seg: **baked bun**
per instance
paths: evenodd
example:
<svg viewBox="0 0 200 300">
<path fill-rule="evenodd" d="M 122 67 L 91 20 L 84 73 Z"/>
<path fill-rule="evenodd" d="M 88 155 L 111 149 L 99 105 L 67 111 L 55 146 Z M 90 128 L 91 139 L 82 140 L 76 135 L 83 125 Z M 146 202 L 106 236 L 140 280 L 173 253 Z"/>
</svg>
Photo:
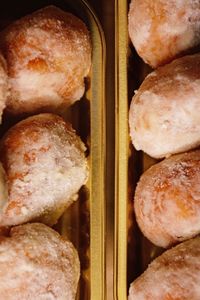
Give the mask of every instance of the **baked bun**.
<svg viewBox="0 0 200 300">
<path fill-rule="evenodd" d="M 21 224 L 33 220 L 37 220 L 50 225 L 54 224 L 64 211 L 73 201 L 77 199 L 77 193 L 82 185 L 86 183 L 88 176 L 88 172 L 87 161 L 85 157 L 85 146 L 72 128 L 70 124 L 66 123 L 61 117 L 51 114 L 40 114 L 26 119 L 20 122 L 9 130 L 1 142 L 0 147 L 0 156 L 7 176 L 8 192 L 8 201 L 4 205 L 0 214 L 0 226 L 9 226 Z"/>
<path fill-rule="evenodd" d="M 49 6 L 23 18 L 10 25 L 7 29 L 0 34 L 0 39 L 1 47 L 8 63 L 8 71 L 10 79 L 11 91 L 11 95 L 9 98 L 7 108 L 9 112 L 15 114 L 39 112 L 50 110 L 52 111 L 61 106 L 67 107 L 83 96 L 85 88 L 84 79 L 89 73 L 91 62 L 91 47 L 89 33 L 84 23 L 76 17 L 53 6 Z"/>
<path fill-rule="evenodd" d="M 7 71 L 7 67 L 6 62 L 1 53 L 0 54 L 0 125 L 2 121 L 2 117 L 3 111 L 6 105 L 9 94 L 9 87 Z"/>
<path fill-rule="evenodd" d="M 136 50 L 144 61 L 154 68 L 169 62 L 178 56 L 180 56 L 184 53 L 200 44 L 200 1 L 188 0 L 168 0 L 170 1 L 162 0 L 158 0 L 154 1 L 150 0 L 132 0 L 129 12 L 129 26 L 128 24 L 130 38 Z"/>
<path fill-rule="evenodd" d="M 19 226 L 12 228 L 8 237 L 1 236 L 0 243 L 0 294 L 2 300 L 41 300 L 45 299 L 52 300 L 60 299 L 75 300 L 75 297 L 80 274 L 80 265 L 78 255 L 72 243 L 60 237 L 58 233 L 45 225 L 36 223 Z"/>
<path fill-rule="evenodd" d="M 141 177 L 136 189 L 134 203 L 136 218 L 141 230 L 148 239 L 158 246 L 166 248 L 174 244 L 192 237 L 200 233 L 200 149 L 192 152 L 176 155 L 164 160 L 148 169 Z"/>
<path fill-rule="evenodd" d="M 167 251 L 151 263 L 146 271 L 137 279 L 132 283 L 129 292 L 128 300 L 190 300 L 200 300 L 200 239 L 198 236 L 197 238 L 187 241 Z"/>
<path fill-rule="evenodd" d="M 129 115 L 130 133 L 133 144 L 137 150 L 142 150 L 154 158 L 162 158 L 173 154 L 190 150 L 200 145 L 200 57 L 200 53 L 192 56 L 186 56 L 176 60 L 170 64 L 160 68 L 148 75 L 133 98 L 131 103 Z"/>
</svg>

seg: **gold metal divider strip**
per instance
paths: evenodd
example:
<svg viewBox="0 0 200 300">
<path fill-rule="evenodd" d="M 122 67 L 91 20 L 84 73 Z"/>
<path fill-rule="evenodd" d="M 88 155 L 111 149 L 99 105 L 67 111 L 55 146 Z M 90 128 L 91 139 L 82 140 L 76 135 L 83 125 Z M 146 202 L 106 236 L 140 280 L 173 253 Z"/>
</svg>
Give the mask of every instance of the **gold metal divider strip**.
<svg viewBox="0 0 200 300">
<path fill-rule="evenodd" d="M 106 53 L 104 35 L 99 22 L 97 18 L 85 0 L 81 0 L 87 7 L 90 12 L 91 32 L 93 47 L 93 64 L 92 68 L 93 84 L 91 88 L 92 95 L 92 99 L 95 99 L 95 105 L 91 102 L 91 151 L 90 155 L 91 167 L 91 174 L 92 178 L 90 181 L 91 186 L 90 188 L 91 192 L 90 199 L 90 246 L 91 268 L 90 278 L 91 280 L 91 291 L 90 300 L 101 300 L 105 299 L 105 284 L 106 280 L 105 263 L 105 222 L 106 218 L 105 213 L 105 174 L 106 148 L 105 131 L 106 127 L 105 120 L 105 71 Z"/>
<path fill-rule="evenodd" d="M 127 201 L 128 193 L 127 195 L 128 179 L 128 111 L 127 74 L 127 46 L 128 42 L 127 21 L 127 2 L 123 0 L 116 0 L 115 7 L 115 14 L 116 18 L 115 47 L 116 51 L 115 58 L 116 59 L 115 63 L 116 97 L 116 144 L 115 148 L 116 158 L 116 176 L 115 180 L 116 184 L 115 189 L 115 205 L 116 209 L 115 216 L 115 251 L 114 255 L 115 267 L 115 280 L 114 278 L 115 286 L 115 299 L 122 300 L 127 299 L 127 224 Z"/>
</svg>

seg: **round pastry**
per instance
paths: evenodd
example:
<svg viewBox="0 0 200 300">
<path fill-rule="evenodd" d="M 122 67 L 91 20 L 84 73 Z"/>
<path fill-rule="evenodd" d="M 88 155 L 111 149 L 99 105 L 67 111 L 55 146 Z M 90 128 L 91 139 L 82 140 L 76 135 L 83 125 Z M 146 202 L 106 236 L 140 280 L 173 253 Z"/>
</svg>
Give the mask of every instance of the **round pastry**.
<svg viewBox="0 0 200 300">
<path fill-rule="evenodd" d="M 200 145 L 200 58 L 200 54 L 190 56 L 186 56 L 176 60 L 170 64 L 160 68 L 148 75 L 133 98 L 131 103 L 129 115 L 130 133 L 133 144 L 137 150 L 142 150 L 154 158 L 159 158 L 166 157 L 173 154 L 190 150 Z"/>
<path fill-rule="evenodd" d="M 87 160 L 84 153 L 85 147 L 81 140 L 76 134 L 71 125 L 66 123 L 61 117 L 51 114 L 40 114 L 26 119 L 20 122 L 9 130 L 1 142 L 0 147 L 0 158 L 6 173 L 8 189 L 8 201 L 4 204 L 0 213 L 0 226 L 9 226 L 21 224 L 33 220 L 38 220 L 49 225 L 54 224 L 64 211 L 73 201 L 77 199 L 77 193 L 82 185 L 86 183 L 88 176 Z"/>
<path fill-rule="evenodd" d="M 132 283 L 129 292 L 129 300 L 178 300 L 200 300 L 200 238 L 199 237 L 187 241 L 167 251 L 152 262 L 144 273 Z"/>
<path fill-rule="evenodd" d="M 85 88 L 84 79 L 89 73 L 91 62 L 91 47 L 89 33 L 84 23 L 76 17 L 53 6 L 49 6 L 33 13 L 19 20 L 12 24 L 0 34 L 0 42 L 2 50 L 8 62 L 8 73 L 10 78 L 11 92 L 8 102 L 7 108 L 10 113 L 17 114 L 48 110 L 54 110 L 61 106 L 68 106 L 78 100 L 83 96 Z"/>
<path fill-rule="evenodd" d="M 43 224 L 36 223 L 19 226 L 12 228 L 8 237 L 1 236 L 0 243 L 0 289 L 1 299 L 10 300 L 45 300 L 60 300 L 62 299 L 75 300 L 76 292 L 80 274 L 80 265 L 78 255 L 72 243 L 60 237 L 58 233 Z"/>
<path fill-rule="evenodd" d="M 9 96 L 9 86 L 8 82 L 7 67 L 6 62 L 1 53 L 0 54 L 0 124 L 2 120 L 2 117 L 3 111 L 6 105 L 8 96 Z"/>
<path fill-rule="evenodd" d="M 141 230 L 148 239 L 158 246 L 166 248 L 174 244 L 192 237 L 200 233 L 200 150 L 176 155 L 164 160 L 148 169 L 141 177 L 139 182 L 136 187 L 134 203 L 136 218 Z"/>
<path fill-rule="evenodd" d="M 194 47 L 199 46 L 200 42 L 200 1 L 188 0 L 172 0 L 168 1 L 162 0 L 158 0 L 154 1 L 150 0 L 132 0 L 129 12 L 129 26 L 128 24 L 130 38 L 136 50 L 143 60 L 154 68 L 169 62 L 178 56 L 182 55 L 187 51 Z"/>
</svg>

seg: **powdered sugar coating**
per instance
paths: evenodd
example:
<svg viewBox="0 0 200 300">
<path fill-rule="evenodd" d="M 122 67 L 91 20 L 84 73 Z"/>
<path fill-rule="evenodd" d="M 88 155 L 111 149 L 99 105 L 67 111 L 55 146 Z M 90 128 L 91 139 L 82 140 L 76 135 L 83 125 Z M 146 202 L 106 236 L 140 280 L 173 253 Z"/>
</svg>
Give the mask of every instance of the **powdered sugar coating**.
<svg viewBox="0 0 200 300">
<path fill-rule="evenodd" d="M 2 117 L 3 111 L 6 105 L 7 100 L 9 95 L 9 87 L 7 71 L 7 65 L 5 60 L 1 53 L 0 54 L 0 124 L 2 120 Z"/>
<path fill-rule="evenodd" d="M 133 44 L 135 47 L 138 53 L 143 59 L 143 60 L 154 68 L 171 61 L 178 56 L 183 55 L 184 52 L 200 44 L 200 0 L 172 0 L 168 1 L 162 0 L 158 0 L 154 1 L 150 0 L 132 0 L 129 12 L 129 34 Z"/>
<path fill-rule="evenodd" d="M 134 203 L 136 218 L 140 228 L 145 236 L 156 245 L 162 247 L 166 248 L 174 244 L 192 237 L 200 233 L 200 149 L 192 152 L 176 155 L 161 162 L 153 166 L 142 175 L 136 189 Z"/>
<path fill-rule="evenodd" d="M 8 201 L 4 206 L 0 214 L 0 225 L 5 226 L 9 226 L 21 224 L 28 221 L 37 219 L 47 224 L 54 224 L 64 211 L 77 197 L 77 193 L 81 186 L 86 183 L 88 176 L 88 170 L 87 161 L 84 154 L 85 146 L 70 125 L 65 122 L 61 117 L 51 114 L 40 114 L 26 119 L 20 122 L 8 131 L 8 132 L 1 142 L 1 159 L 7 176 L 8 192 Z"/>
<path fill-rule="evenodd" d="M 159 158 L 166 157 L 170 155 L 192 149 L 200 145 L 200 58 L 200 54 L 190 56 L 186 56 L 160 68 L 148 75 L 133 98 L 131 103 L 129 115 L 130 134 L 132 139 L 133 144 L 137 150 L 142 150 L 154 158 Z"/>
<path fill-rule="evenodd" d="M 137 279 L 132 283 L 129 292 L 128 300 L 190 300 L 188 299 L 199 300 L 200 296 L 200 239 L 198 236 L 197 238 L 189 240 L 167 251 L 151 263 L 146 271 Z"/>
<path fill-rule="evenodd" d="M 74 300 L 76 294 L 77 286 L 80 274 L 80 265 L 78 255 L 73 245 L 68 241 L 60 237 L 59 234 L 45 225 L 36 223 L 19 226 L 11 229 L 9 237 L 1 237 L 0 242 L 0 291 L 1 299 L 12 300 L 66 300 Z"/>
<path fill-rule="evenodd" d="M 53 6 L 49 6 L 23 18 L 10 25 L 7 29 L 0 34 L 0 42 L 2 50 L 8 62 L 8 73 L 10 78 L 11 92 L 8 103 L 7 109 L 14 114 L 54 110 L 58 107 L 70 105 L 83 96 L 85 88 L 84 83 L 84 79 L 89 73 L 91 62 L 91 45 L 88 31 L 84 23 L 76 17 Z"/>
</svg>

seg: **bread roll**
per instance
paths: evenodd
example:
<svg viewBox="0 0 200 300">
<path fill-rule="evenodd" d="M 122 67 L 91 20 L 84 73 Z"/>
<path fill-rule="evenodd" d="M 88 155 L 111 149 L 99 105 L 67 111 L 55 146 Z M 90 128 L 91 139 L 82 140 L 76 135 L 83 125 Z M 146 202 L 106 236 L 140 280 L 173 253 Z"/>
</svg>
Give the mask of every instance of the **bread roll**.
<svg viewBox="0 0 200 300">
<path fill-rule="evenodd" d="M 192 48 L 199 46 L 200 42 L 200 0 L 186 0 L 158 0 L 154 1 L 150 0 L 132 0 L 130 5 L 129 16 L 129 34 L 132 42 L 136 50 L 144 61 L 154 68 L 169 62 L 186 52 Z"/>
<path fill-rule="evenodd" d="M 11 226 L 21 224 L 33 220 L 37 220 L 50 225 L 54 224 L 68 206 L 77 199 L 77 194 L 81 186 L 86 183 L 88 176 L 88 171 L 87 160 L 84 153 L 86 148 L 81 140 L 76 134 L 71 125 L 65 122 L 61 117 L 51 114 L 40 114 L 26 119 L 20 122 L 9 130 L 3 139 L 0 144 L 0 158 L 3 164 L 6 174 L 8 187 L 8 200 L 3 206 L 0 215 L 0 226 Z"/>
<path fill-rule="evenodd" d="M 68 241 L 60 237 L 59 234 L 45 225 L 37 223 L 33 223 L 12 228 L 8 237 L 1 236 L 0 243 L 0 296 L 2 300 L 42 300 L 46 299 L 51 300 L 75 300 L 76 291 L 80 273 L 80 265 L 77 252 L 72 244 Z"/>
<path fill-rule="evenodd" d="M 145 236 L 153 243 L 158 246 L 166 248 L 181 241 L 183 241 L 200 233 L 200 149 L 192 152 L 176 155 L 164 160 L 148 169 L 141 177 L 136 189 L 134 203 L 136 218 L 140 228 Z"/>
<path fill-rule="evenodd" d="M 137 150 L 142 150 L 154 158 L 161 158 L 169 156 L 173 154 L 190 150 L 200 145 L 200 58 L 200 53 L 192 56 L 187 56 L 176 60 L 170 64 L 160 68 L 148 75 L 133 98 L 131 103 L 129 115 L 130 133 L 133 144 Z"/>
<path fill-rule="evenodd" d="M 146 271 L 130 285 L 128 300 L 199 300 L 200 298 L 200 239 L 198 236 L 197 238 L 187 241 L 167 251 L 151 263 Z"/>
<path fill-rule="evenodd" d="M 84 23 L 72 14 L 63 11 L 53 6 L 48 6 L 11 24 L 7 29 L 0 34 L 0 45 L 8 63 L 8 73 L 10 78 L 11 92 L 6 109 L 13 114 L 54 111 L 61 106 L 67 107 L 83 96 L 85 88 L 84 79 L 89 73 L 91 62 L 91 45 L 88 31 Z"/>
</svg>

